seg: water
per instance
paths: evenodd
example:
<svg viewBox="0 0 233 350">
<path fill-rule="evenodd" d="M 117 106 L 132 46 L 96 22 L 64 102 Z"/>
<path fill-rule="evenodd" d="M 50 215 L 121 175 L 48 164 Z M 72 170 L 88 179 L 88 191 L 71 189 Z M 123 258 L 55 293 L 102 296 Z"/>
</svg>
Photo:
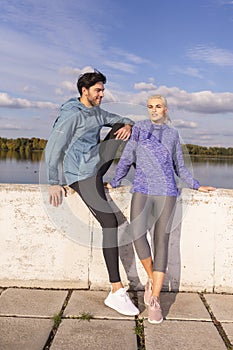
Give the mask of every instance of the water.
<svg viewBox="0 0 233 350">
<path fill-rule="evenodd" d="M 39 183 L 40 175 L 40 168 L 41 162 L 42 152 L 33 152 L 27 155 L 12 151 L 0 151 L 0 183 L 5 183 L 28 184 L 34 184 Z M 45 175 L 41 181 L 46 184 Z"/>
<path fill-rule="evenodd" d="M 213 158 L 209 159 L 203 158 L 191 157 L 193 172 L 194 177 L 203 185 L 210 185 L 219 188 L 233 189 L 233 159 Z"/>
<path fill-rule="evenodd" d="M 0 152 L 0 183 L 34 184 L 42 183 L 46 183 L 46 179 L 44 163 L 41 159 L 42 155 L 42 152 L 33 152 L 27 155 L 9 151 L 7 152 Z M 197 157 L 195 158 L 191 158 L 191 164 L 189 164 L 189 168 L 192 172 L 194 177 L 203 185 L 209 185 L 221 188 L 233 189 L 233 159 L 212 158 L 206 159 Z M 114 176 L 115 165 L 113 165 L 105 178 L 105 182 L 109 180 Z M 132 172 L 128 175 L 128 179 L 132 178 Z"/>
</svg>

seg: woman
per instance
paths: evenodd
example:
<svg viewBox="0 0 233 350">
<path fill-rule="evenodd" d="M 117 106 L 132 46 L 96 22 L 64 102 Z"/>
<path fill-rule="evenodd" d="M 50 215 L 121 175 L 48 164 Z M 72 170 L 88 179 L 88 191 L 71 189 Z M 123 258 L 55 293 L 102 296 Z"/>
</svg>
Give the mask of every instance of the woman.
<svg viewBox="0 0 233 350">
<path fill-rule="evenodd" d="M 145 304 L 148 305 L 148 321 L 151 323 L 161 323 L 163 319 L 160 303 L 160 294 L 163 284 L 167 265 L 169 234 L 171 231 L 172 221 L 178 190 L 175 178 L 175 174 L 191 188 L 199 191 L 206 192 L 215 190 L 215 187 L 205 186 L 201 186 L 198 181 L 194 179 L 188 170 L 185 166 L 178 131 L 169 125 L 170 121 L 166 99 L 159 95 L 149 97 L 147 105 L 150 119 L 137 122 L 133 127 L 131 136 L 124 150 L 116 170 L 116 174 L 114 178 L 106 187 L 110 188 L 119 186 L 121 181 L 127 174 L 132 164 L 136 164 L 134 178 L 131 191 L 133 194 L 131 204 L 130 221 L 131 231 L 133 236 L 135 248 L 143 266 L 148 276 L 148 280 L 145 287 L 144 300 Z M 153 255 L 147 237 L 147 230 L 153 226 L 154 224 L 153 245 Z"/>
</svg>

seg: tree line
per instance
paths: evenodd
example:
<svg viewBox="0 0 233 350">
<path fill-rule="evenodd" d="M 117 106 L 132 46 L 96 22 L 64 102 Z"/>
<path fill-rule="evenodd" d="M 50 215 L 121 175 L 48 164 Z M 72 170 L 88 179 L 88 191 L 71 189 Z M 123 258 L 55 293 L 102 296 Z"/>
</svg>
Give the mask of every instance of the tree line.
<svg viewBox="0 0 233 350">
<path fill-rule="evenodd" d="M 26 152 L 26 153 L 34 151 L 43 151 L 46 145 L 47 140 L 35 137 L 31 138 L 20 138 L 12 139 L 4 138 L 0 137 L 0 150 L 5 151 L 14 151 L 22 153 L 22 152 Z M 226 148 L 222 147 L 208 147 L 190 144 L 183 145 L 183 151 L 191 155 L 210 156 L 226 156 L 233 157 L 233 147 Z"/>
<path fill-rule="evenodd" d="M 200 156 L 223 156 L 232 157 L 233 155 L 233 147 L 223 148 L 225 147 L 208 147 L 190 144 L 187 144 L 182 147 L 184 147 L 185 146 L 189 154 L 195 156 L 195 155 Z"/>
<path fill-rule="evenodd" d="M 0 150 L 7 151 L 14 151 L 22 153 L 22 152 L 26 152 L 26 153 L 34 151 L 40 151 L 44 150 L 45 146 L 46 146 L 47 140 L 39 138 L 34 137 L 32 138 L 22 138 L 12 139 L 4 138 L 0 137 Z"/>
</svg>

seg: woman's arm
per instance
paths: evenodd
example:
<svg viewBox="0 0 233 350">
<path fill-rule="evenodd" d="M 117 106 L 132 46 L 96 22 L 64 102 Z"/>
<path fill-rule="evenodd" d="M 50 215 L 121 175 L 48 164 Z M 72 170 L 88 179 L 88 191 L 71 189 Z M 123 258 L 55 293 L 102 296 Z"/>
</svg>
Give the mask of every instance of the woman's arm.
<svg viewBox="0 0 233 350">
<path fill-rule="evenodd" d="M 130 139 L 127 143 L 122 154 L 118 164 L 116 170 L 115 176 L 111 182 L 109 187 L 116 187 L 120 185 L 121 181 L 127 174 L 132 164 L 136 162 L 136 157 L 135 155 L 138 137 L 139 130 L 135 125 L 132 129 L 132 131 Z"/>
<path fill-rule="evenodd" d="M 174 168 L 177 176 L 183 181 L 191 188 L 197 190 L 201 192 L 206 192 L 213 191 L 217 188 L 210 186 L 201 186 L 198 180 L 194 179 L 193 177 L 185 165 L 182 148 L 180 143 L 180 139 L 177 131 L 177 136 L 174 154 L 173 153 L 173 158 Z"/>
</svg>

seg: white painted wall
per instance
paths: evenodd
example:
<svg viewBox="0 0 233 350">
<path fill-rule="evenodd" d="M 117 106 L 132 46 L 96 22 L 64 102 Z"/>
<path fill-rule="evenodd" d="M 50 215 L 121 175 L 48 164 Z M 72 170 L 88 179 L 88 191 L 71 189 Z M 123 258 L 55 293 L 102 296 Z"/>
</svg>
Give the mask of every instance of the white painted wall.
<svg viewBox="0 0 233 350">
<path fill-rule="evenodd" d="M 77 194 L 70 191 L 62 206 L 58 208 L 51 207 L 47 202 L 47 185 L 30 185 L 0 184 L 0 191 L 0 287 L 9 286 L 16 286 L 62 288 L 81 288 L 104 289 L 109 288 L 108 276 L 102 254 L 101 245 L 101 230 L 99 225 L 79 198 Z M 191 190 L 185 189 L 179 199 L 174 221 L 174 229 L 170 238 L 168 270 L 164 288 L 185 291 L 233 292 L 233 190 L 219 189 L 212 193 L 206 194 Z M 130 280 L 133 285 L 140 287 L 139 280 L 145 284 L 146 276 L 135 254 L 131 244 L 120 248 L 122 279 L 126 285 Z M 109 191 L 108 197 L 111 203 L 118 206 L 128 219 L 129 213 L 130 194 L 128 186 Z M 125 240 L 127 225 L 123 224 L 120 228 L 120 241 Z"/>
</svg>

